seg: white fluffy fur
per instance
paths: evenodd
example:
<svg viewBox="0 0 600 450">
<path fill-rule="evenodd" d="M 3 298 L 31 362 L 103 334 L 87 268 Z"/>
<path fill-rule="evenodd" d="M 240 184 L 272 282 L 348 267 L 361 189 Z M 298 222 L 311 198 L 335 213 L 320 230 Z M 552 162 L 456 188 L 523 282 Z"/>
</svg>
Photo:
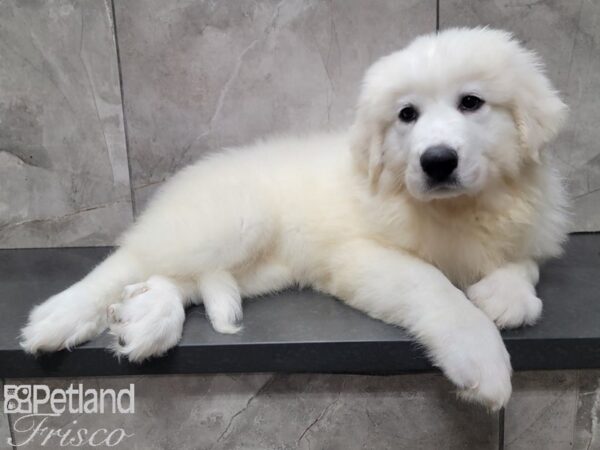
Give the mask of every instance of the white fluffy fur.
<svg viewBox="0 0 600 450">
<path fill-rule="evenodd" d="M 123 236 L 119 249 L 81 281 L 36 307 L 22 333 L 22 347 L 31 353 L 71 347 L 100 333 L 108 323 L 115 337 L 115 351 L 136 361 L 160 354 L 176 344 L 181 334 L 187 300 L 202 297 L 215 330 L 232 333 L 240 328 L 242 297 L 275 291 L 294 284 L 308 285 L 333 295 L 372 316 L 407 328 L 427 350 L 433 362 L 460 388 L 461 395 L 496 409 L 506 403 L 511 393 L 511 364 L 496 326 L 515 326 L 534 323 L 541 313 L 541 303 L 535 294 L 538 260 L 558 254 L 566 232 L 563 191 L 543 149 L 559 130 L 566 109 L 543 73 L 536 56 L 519 45 L 507 33 L 486 29 L 454 29 L 418 38 L 404 50 L 380 59 L 367 71 L 353 127 L 348 132 L 269 140 L 241 149 L 229 149 L 187 167 L 166 184 L 136 224 Z M 441 144 L 458 149 L 458 188 L 438 193 L 428 189 L 418 159 L 427 147 Z M 459 96 L 472 93 L 486 100 L 481 110 L 467 114 L 456 109 Z M 421 114 L 416 123 L 399 122 L 398 112 L 407 102 L 417 106 Z M 118 295 L 129 283 L 122 304 Z"/>
</svg>

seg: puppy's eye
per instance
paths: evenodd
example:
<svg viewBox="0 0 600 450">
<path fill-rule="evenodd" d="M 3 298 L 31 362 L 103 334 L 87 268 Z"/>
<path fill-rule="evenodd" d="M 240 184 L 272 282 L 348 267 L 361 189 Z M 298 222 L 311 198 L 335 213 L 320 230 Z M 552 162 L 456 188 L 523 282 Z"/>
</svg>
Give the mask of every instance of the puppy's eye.
<svg viewBox="0 0 600 450">
<path fill-rule="evenodd" d="M 463 111 L 472 112 L 478 110 L 485 102 L 484 100 L 474 95 L 466 95 L 461 98 L 458 106 L 459 110 Z"/>
<path fill-rule="evenodd" d="M 416 121 L 418 118 L 419 114 L 417 110 L 414 106 L 410 105 L 409 106 L 405 106 L 399 113 L 399 119 L 403 122 L 408 123 Z"/>
</svg>

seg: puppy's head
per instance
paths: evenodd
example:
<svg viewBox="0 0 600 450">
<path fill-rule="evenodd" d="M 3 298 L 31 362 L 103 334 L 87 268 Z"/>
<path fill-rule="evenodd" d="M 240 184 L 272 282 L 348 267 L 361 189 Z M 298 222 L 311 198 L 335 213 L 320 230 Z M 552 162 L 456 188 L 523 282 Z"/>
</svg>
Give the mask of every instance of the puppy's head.
<svg viewBox="0 0 600 450">
<path fill-rule="evenodd" d="M 467 195 L 476 195 L 501 176 L 517 177 L 524 165 L 540 163 L 540 150 L 557 134 L 567 109 L 547 78 L 536 55 L 520 46 L 508 33 L 496 30 L 477 28 L 473 29 L 452 29 L 418 38 L 405 49 L 378 60 L 367 72 L 359 100 L 352 138 L 352 149 L 360 170 L 369 176 L 372 186 L 377 189 L 383 184 L 389 189 L 406 188 L 413 197 L 423 201 Z"/>
</svg>

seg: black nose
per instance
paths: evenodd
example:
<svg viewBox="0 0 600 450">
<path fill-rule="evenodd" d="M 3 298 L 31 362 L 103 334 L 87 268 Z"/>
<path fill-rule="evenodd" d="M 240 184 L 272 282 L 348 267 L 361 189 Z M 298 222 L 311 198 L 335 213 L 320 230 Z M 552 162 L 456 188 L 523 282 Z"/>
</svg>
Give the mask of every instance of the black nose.
<svg viewBox="0 0 600 450">
<path fill-rule="evenodd" d="M 420 163 L 423 170 L 429 177 L 432 180 L 436 182 L 446 181 L 458 165 L 458 155 L 454 149 L 441 145 L 428 148 L 420 157 Z"/>
</svg>

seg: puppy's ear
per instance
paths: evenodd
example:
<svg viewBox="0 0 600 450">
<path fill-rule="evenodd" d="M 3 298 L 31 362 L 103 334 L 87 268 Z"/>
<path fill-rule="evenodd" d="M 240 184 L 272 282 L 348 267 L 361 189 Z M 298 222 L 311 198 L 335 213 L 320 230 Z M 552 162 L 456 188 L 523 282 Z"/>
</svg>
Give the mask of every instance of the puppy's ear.
<svg viewBox="0 0 600 450">
<path fill-rule="evenodd" d="M 359 107 L 356 118 L 351 130 L 351 140 L 350 145 L 357 169 L 367 176 L 373 193 L 377 191 L 379 180 L 384 167 L 383 159 L 384 145 L 384 137 L 385 127 L 372 118 L 367 117 L 368 113 Z"/>
<path fill-rule="evenodd" d="M 520 80 L 513 106 L 513 115 L 520 137 L 521 145 L 528 155 L 536 162 L 540 162 L 540 152 L 559 132 L 566 119 L 567 107 L 560 98 L 557 91 L 553 88 L 549 80 L 545 75 L 542 67 L 537 58 L 534 54 L 527 52 L 524 56 L 528 67 L 523 71 L 524 75 Z"/>
</svg>

